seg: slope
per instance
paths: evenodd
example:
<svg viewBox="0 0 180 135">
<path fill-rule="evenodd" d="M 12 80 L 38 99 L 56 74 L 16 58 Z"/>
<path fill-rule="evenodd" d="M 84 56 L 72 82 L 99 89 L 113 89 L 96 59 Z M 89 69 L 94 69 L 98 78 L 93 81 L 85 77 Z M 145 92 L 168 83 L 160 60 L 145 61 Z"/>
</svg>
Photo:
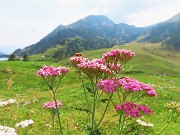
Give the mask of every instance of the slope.
<svg viewBox="0 0 180 135">
<path fill-rule="evenodd" d="M 126 43 L 132 41 L 142 32 L 143 28 L 140 28 L 133 26 L 125 24 L 116 24 L 108 18 L 105 16 L 101 15 L 95 16 L 97 15 L 90 15 L 78 21 L 66 26 L 60 25 L 49 34 L 38 42 L 32 45 L 28 46 L 23 49 L 19 49 L 14 52 L 17 55 L 21 55 L 25 54 L 29 55 L 43 53 L 49 48 L 55 47 L 56 44 L 67 45 L 69 46 L 65 48 L 66 52 L 64 53 L 67 53 L 67 49 L 68 49 L 72 50 L 73 52 L 86 50 L 97 49 L 107 47 L 112 47 L 112 45 L 119 43 Z M 72 38 L 76 38 L 81 39 L 82 45 L 79 46 L 81 47 L 77 47 L 77 45 L 73 45 L 71 44 L 73 43 L 68 41 Z M 64 50 L 60 50 L 60 52 L 57 52 L 54 57 L 59 57 L 62 51 L 64 52 Z M 74 48 L 78 48 L 75 51 Z M 75 44 L 80 41 L 77 41 Z"/>
<path fill-rule="evenodd" d="M 154 43 L 163 42 L 162 45 L 165 48 L 167 48 L 171 50 L 180 50 L 180 38 L 179 40 L 180 34 L 180 13 L 176 15 L 168 20 L 158 24 L 154 25 L 150 27 L 141 34 L 137 39 L 138 42 L 149 42 Z"/>
<path fill-rule="evenodd" d="M 51 129 L 47 129 L 44 125 L 48 123 L 51 123 L 49 115 L 42 107 L 43 103 L 51 100 L 50 93 L 42 78 L 37 77 L 35 73 L 43 64 L 49 65 L 60 66 L 58 65 L 69 67 L 71 71 L 62 80 L 62 82 L 58 90 L 57 98 L 64 104 L 61 109 L 62 119 L 62 125 L 69 125 L 65 127 L 65 134 L 73 134 L 84 135 L 82 124 L 83 125 L 85 121 L 86 113 L 79 110 L 85 108 L 85 102 L 83 90 L 81 83 L 78 78 L 74 68 L 69 65 L 69 59 L 67 58 L 58 63 L 50 62 L 34 62 L 12 61 L 0 62 L 0 83 L 1 99 L 7 99 L 10 97 L 17 100 L 17 105 L 12 105 L 10 109 L 5 115 L 1 115 L 5 122 L 12 126 L 14 126 L 19 121 L 28 117 L 36 121 L 33 130 L 29 129 L 27 133 L 45 134 L 46 135 L 52 134 Z M 169 52 L 162 49 L 159 43 L 155 44 L 130 43 L 123 46 L 117 45 L 112 48 L 86 51 L 82 51 L 83 57 L 97 58 L 101 58 L 102 54 L 112 49 L 122 48 L 129 49 L 135 52 L 137 56 L 130 61 L 126 66 L 122 76 L 127 76 L 135 78 L 138 80 L 152 85 L 158 94 L 158 98 L 146 98 L 140 102 L 147 104 L 153 111 L 153 115 L 148 117 L 144 117 L 143 120 L 155 124 L 153 128 L 156 134 L 166 123 L 166 110 L 164 106 L 167 103 L 174 101 L 180 102 L 180 79 L 179 81 L 180 71 L 177 69 L 180 69 L 180 57 L 178 53 Z M 110 134 L 108 133 L 116 134 L 116 117 L 113 116 L 113 107 L 111 104 L 105 119 L 103 121 L 101 126 L 104 130 L 104 134 Z M 178 134 L 180 124 L 179 124 L 178 120 L 172 123 L 169 128 L 165 130 L 164 134 Z M 7 90 L 7 80 L 11 79 L 13 83 L 10 90 Z M 99 106 L 97 112 L 101 112 L 104 109 L 103 106 Z M 18 133 L 20 134 L 24 134 L 24 129 Z M 13 116 L 14 119 L 9 119 Z M 54 50 L 49 51 L 49 53 Z"/>
</svg>

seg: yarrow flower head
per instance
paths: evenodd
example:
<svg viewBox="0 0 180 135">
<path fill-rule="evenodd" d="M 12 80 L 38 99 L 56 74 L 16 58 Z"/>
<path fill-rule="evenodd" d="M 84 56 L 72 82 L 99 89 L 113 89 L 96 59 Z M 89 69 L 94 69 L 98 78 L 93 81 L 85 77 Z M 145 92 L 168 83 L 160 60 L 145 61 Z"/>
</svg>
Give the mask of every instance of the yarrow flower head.
<svg viewBox="0 0 180 135">
<path fill-rule="evenodd" d="M 123 104 L 118 104 L 115 109 L 118 111 L 122 111 L 124 112 L 126 117 L 130 116 L 130 117 L 134 118 L 138 118 L 141 117 L 141 113 L 149 114 L 153 114 L 152 113 L 151 109 L 146 106 L 144 106 L 132 103 L 133 102 L 127 102 Z"/>
<path fill-rule="evenodd" d="M 26 120 L 16 124 L 15 127 L 20 127 L 25 128 L 29 126 L 30 125 L 34 124 L 34 121 L 30 119 L 28 120 Z"/>
<path fill-rule="evenodd" d="M 36 75 L 39 76 L 47 76 L 45 77 L 50 76 L 62 76 L 68 73 L 69 72 L 69 68 L 59 66 L 59 67 L 48 66 L 44 65 L 41 69 L 37 71 Z"/>
<path fill-rule="evenodd" d="M 114 73 L 118 73 L 122 71 L 123 70 L 123 66 L 121 64 L 117 64 L 111 63 L 113 64 L 110 63 L 108 64 L 106 64 L 110 70 L 114 72 Z"/>
<path fill-rule="evenodd" d="M 92 77 L 98 75 L 96 76 L 104 74 L 105 75 L 111 75 L 113 74 L 110 69 L 106 66 L 102 64 L 101 65 L 101 60 L 98 60 L 97 59 L 90 61 L 86 61 L 85 63 L 85 61 L 77 65 L 79 69 L 87 75 Z"/>
<path fill-rule="evenodd" d="M 16 102 L 17 101 L 13 99 L 9 99 L 6 101 L 0 101 L 0 107 L 2 107 L 6 105 L 12 104 Z"/>
<path fill-rule="evenodd" d="M 47 109 L 56 109 L 56 106 L 55 101 L 50 101 L 52 102 L 47 102 L 43 104 L 43 107 Z M 63 105 L 62 104 L 60 101 L 56 100 L 57 102 L 57 108 L 59 108 Z"/>
<path fill-rule="evenodd" d="M 118 61 L 121 65 L 127 63 L 127 61 L 131 60 L 135 55 L 134 53 L 129 50 L 122 49 L 122 50 L 117 49 L 115 50 L 111 50 L 111 51 L 104 54 L 103 54 L 102 58 L 103 62 L 108 64 L 111 63 L 116 63 L 117 65 Z"/>
<path fill-rule="evenodd" d="M 180 103 L 176 102 L 172 102 L 170 103 L 166 103 L 165 105 L 167 109 L 177 113 L 180 113 Z"/>
<path fill-rule="evenodd" d="M 151 123 L 146 123 L 146 122 L 139 119 L 136 120 L 136 121 L 139 125 L 147 127 L 152 127 L 154 125 Z"/>
<path fill-rule="evenodd" d="M 97 85 L 97 89 L 99 90 L 103 89 L 102 90 L 107 93 L 108 92 L 112 93 L 116 91 L 114 90 L 118 87 L 117 86 L 115 83 L 115 79 L 111 79 L 109 80 L 103 80 L 99 81 Z"/>
<path fill-rule="evenodd" d="M 3 126 L 0 125 L 0 135 L 17 135 L 17 134 L 14 128 Z"/>
<path fill-rule="evenodd" d="M 152 86 L 151 88 L 151 86 L 147 84 L 141 83 L 141 86 L 144 91 L 145 89 L 145 91 L 147 95 L 157 97 L 157 93 L 156 92 L 153 88 Z"/>
<path fill-rule="evenodd" d="M 139 91 L 143 90 L 141 86 L 141 83 L 138 81 L 132 78 L 127 77 L 123 77 L 125 78 L 120 79 L 117 81 L 118 85 L 122 86 L 124 90 L 130 90 L 132 92 Z"/>
<path fill-rule="evenodd" d="M 74 56 L 70 58 L 70 61 L 74 67 L 77 67 L 77 64 L 81 64 L 79 63 L 90 61 L 86 58 L 84 58 L 80 56 Z"/>
<path fill-rule="evenodd" d="M 133 93 L 137 91 L 144 91 L 147 96 L 157 96 L 157 93 L 156 92 L 151 86 L 138 81 L 132 78 L 126 77 L 122 78 L 117 78 L 115 83 L 115 79 L 105 80 L 103 80 L 99 81 L 98 85 L 97 86 L 98 90 L 102 90 L 101 89 L 105 92 L 109 92 L 111 93 L 116 91 L 114 90 L 122 87 L 125 91 L 133 92 L 131 93 Z"/>
</svg>

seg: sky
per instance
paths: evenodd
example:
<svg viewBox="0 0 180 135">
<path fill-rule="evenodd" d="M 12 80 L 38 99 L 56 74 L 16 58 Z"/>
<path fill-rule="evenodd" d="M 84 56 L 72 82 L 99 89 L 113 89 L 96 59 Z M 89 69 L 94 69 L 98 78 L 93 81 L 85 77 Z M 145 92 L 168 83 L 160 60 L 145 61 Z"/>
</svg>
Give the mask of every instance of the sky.
<svg viewBox="0 0 180 135">
<path fill-rule="evenodd" d="M 134 25 L 139 27 L 148 26 L 160 22 L 164 21 L 172 17 L 180 12 L 180 0 L 0 0 L 0 51 L 7 54 L 11 54 L 15 50 L 19 48 L 23 48 L 36 43 L 48 34 L 60 24 L 65 25 L 71 24 L 76 21 L 89 15 L 105 15 L 115 23 L 125 23 L 130 25 Z"/>
</svg>

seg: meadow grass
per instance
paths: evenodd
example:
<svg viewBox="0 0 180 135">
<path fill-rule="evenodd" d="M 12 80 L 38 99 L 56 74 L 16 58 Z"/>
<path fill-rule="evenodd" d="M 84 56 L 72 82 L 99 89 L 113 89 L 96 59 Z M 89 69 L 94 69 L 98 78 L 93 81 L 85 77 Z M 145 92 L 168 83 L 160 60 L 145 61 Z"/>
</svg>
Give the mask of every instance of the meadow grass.
<svg viewBox="0 0 180 135">
<path fill-rule="evenodd" d="M 68 58 L 57 63 L 53 62 L 40 62 L 6 61 L 0 62 L 0 90 L 1 92 L 0 99 L 5 100 L 11 98 L 16 99 L 17 103 L 10 106 L 0 107 L 0 124 L 12 127 L 17 123 L 26 119 L 34 119 L 35 124 L 25 129 L 17 129 L 19 135 L 29 134 L 30 135 L 34 134 L 41 135 L 48 135 L 52 134 L 52 128 L 47 126 L 47 124 L 51 125 L 51 119 L 50 114 L 47 110 L 43 109 L 42 104 L 51 100 L 51 96 L 48 88 L 41 78 L 35 75 L 36 71 L 40 69 L 44 64 L 48 65 L 59 66 L 59 65 L 69 67 L 70 71 L 67 76 L 64 77 L 57 93 L 57 99 L 61 101 L 63 105 L 60 110 L 62 119 L 62 123 L 64 130 L 64 134 L 82 135 L 86 134 L 84 130 L 87 119 L 87 113 L 81 109 L 85 109 L 85 100 L 82 86 L 80 80 L 75 72 L 75 69 L 70 66 Z M 158 132 L 163 127 L 167 120 L 165 104 L 173 101 L 180 102 L 180 64 L 180 56 L 178 53 L 170 52 L 161 49 L 159 44 L 144 44 L 133 43 L 123 46 L 115 46 L 112 48 L 101 49 L 92 51 L 86 51 L 82 52 L 83 56 L 93 59 L 94 58 L 101 58 L 102 54 L 112 49 L 121 48 L 129 49 L 137 54 L 137 56 L 127 64 L 121 76 L 127 76 L 132 77 L 142 82 L 152 85 L 157 92 L 158 96 L 157 98 L 147 98 L 140 101 L 144 104 L 149 106 L 153 111 L 153 115 L 145 117 L 144 120 L 154 124 L 153 131 Z M 112 135 L 116 134 L 115 130 L 117 118 L 112 116 L 116 113 L 112 105 L 108 109 L 106 116 L 101 125 L 101 127 L 103 134 Z M 165 131 L 163 135 L 178 135 L 180 125 L 177 118 Z M 12 78 L 13 83 L 9 90 L 7 81 Z M 97 112 L 101 113 L 104 105 L 98 107 Z M 106 98 L 105 94 L 102 98 Z"/>
</svg>

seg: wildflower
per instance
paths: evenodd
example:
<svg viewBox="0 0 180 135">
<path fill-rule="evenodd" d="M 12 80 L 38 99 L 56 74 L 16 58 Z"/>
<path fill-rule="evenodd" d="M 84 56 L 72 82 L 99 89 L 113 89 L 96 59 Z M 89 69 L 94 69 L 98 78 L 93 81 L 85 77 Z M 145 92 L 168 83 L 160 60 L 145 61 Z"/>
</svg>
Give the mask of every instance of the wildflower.
<svg viewBox="0 0 180 135">
<path fill-rule="evenodd" d="M 165 105 L 167 109 L 177 113 L 180 113 L 180 103 L 176 102 L 172 102 L 170 103 L 166 103 Z"/>
<path fill-rule="evenodd" d="M 118 104 L 115 109 L 118 111 L 123 111 L 125 114 L 125 116 L 129 116 L 133 118 L 137 118 L 141 117 L 141 112 L 145 113 L 146 114 L 152 114 L 152 112 L 148 107 L 139 105 L 137 104 L 135 104 L 131 102 L 127 102 L 123 104 Z"/>
<path fill-rule="evenodd" d="M 16 124 L 15 127 L 20 127 L 25 128 L 29 125 L 34 124 L 34 121 L 30 119 L 28 120 L 26 120 Z"/>
<path fill-rule="evenodd" d="M 147 84 L 141 83 L 141 86 L 144 91 L 145 89 L 146 94 L 150 96 L 153 96 L 157 97 L 157 93 L 156 92 L 151 86 Z"/>
<path fill-rule="evenodd" d="M 17 101 L 13 99 L 9 99 L 6 101 L 10 104 L 15 103 Z"/>
<path fill-rule="evenodd" d="M 1 126 L 0 124 L 0 135 L 17 135 L 17 134 L 14 128 L 7 127 L 5 126 Z"/>
<path fill-rule="evenodd" d="M 140 91 L 144 91 L 146 95 L 151 96 L 157 96 L 157 93 L 156 92 L 151 86 L 138 81 L 132 78 L 127 77 L 123 77 L 125 78 L 116 79 L 116 83 L 115 80 L 115 79 L 106 80 L 102 80 L 98 83 L 97 87 L 99 91 L 101 88 L 104 92 L 108 92 L 110 91 L 111 93 L 115 91 L 115 89 L 121 88 L 122 87 L 125 91 L 129 91 L 133 93 L 133 92 Z"/>
<path fill-rule="evenodd" d="M 111 75 L 113 74 L 109 68 L 105 65 L 104 64 L 100 64 L 101 62 L 101 60 L 100 60 L 94 59 L 96 60 L 88 61 L 84 61 L 76 66 L 81 69 L 80 70 L 86 74 L 88 76 L 92 78 L 94 76 L 102 76 L 103 74 L 106 75 Z"/>
<path fill-rule="evenodd" d="M 139 105 L 138 108 L 143 112 L 146 114 L 152 114 L 152 113 L 151 109 L 146 106 Z"/>
<path fill-rule="evenodd" d="M 104 92 L 108 92 L 112 93 L 116 91 L 114 90 L 118 87 L 117 86 L 115 83 L 115 79 L 111 79 L 109 80 L 102 80 L 98 82 L 97 88 L 98 90 L 102 89 Z"/>
<path fill-rule="evenodd" d="M 92 61 L 99 64 L 103 64 L 103 63 L 102 59 L 93 59 Z"/>
<path fill-rule="evenodd" d="M 49 124 L 45 124 L 45 127 L 47 128 L 51 128 L 53 127 Z"/>
<path fill-rule="evenodd" d="M 77 64 L 81 64 L 79 63 L 90 61 L 86 58 L 84 58 L 80 56 L 73 56 L 75 57 L 71 57 L 70 60 L 70 61 L 74 67 L 77 67 Z"/>
<path fill-rule="evenodd" d="M 17 101 L 13 99 L 10 99 L 6 101 L 0 101 L 0 107 L 2 107 L 6 105 L 15 103 Z"/>
<path fill-rule="evenodd" d="M 148 127 L 152 127 L 154 125 L 151 123 L 147 123 L 139 119 L 137 119 L 136 122 L 140 125 Z"/>
<path fill-rule="evenodd" d="M 108 63 L 110 64 L 106 64 L 110 70 L 111 69 L 114 73 L 117 73 L 123 70 L 123 66 L 121 64 L 117 64 L 111 63 L 113 64 Z"/>
<path fill-rule="evenodd" d="M 122 86 L 124 90 L 130 90 L 131 92 L 140 91 L 142 90 L 141 83 L 138 81 L 132 78 L 127 77 L 123 77 L 125 78 L 120 79 L 117 81 L 118 85 Z"/>
<path fill-rule="evenodd" d="M 104 54 L 103 54 L 102 58 L 103 62 L 108 64 L 109 63 L 116 63 L 116 65 L 119 61 L 121 65 L 124 64 L 135 56 L 135 54 L 129 50 L 122 49 L 122 50 L 117 49 L 115 50 L 111 50 L 111 51 Z"/>
<path fill-rule="evenodd" d="M 49 109 L 56 109 L 56 106 L 55 101 L 50 101 L 52 102 L 47 102 L 43 104 L 43 107 Z M 63 105 L 62 104 L 60 101 L 56 100 L 57 102 L 57 108 L 59 108 Z"/>
<path fill-rule="evenodd" d="M 151 127 L 155 126 L 151 123 L 147 123 L 147 126 Z"/>
<path fill-rule="evenodd" d="M 41 69 L 37 71 L 36 75 L 39 76 L 62 76 L 68 73 L 69 72 L 69 68 L 59 66 L 59 67 L 48 66 L 44 65 Z"/>
<path fill-rule="evenodd" d="M 122 86 L 124 90 L 128 90 L 132 92 L 139 91 L 143 91 L 147 94 L 145 95 L 151 96 L 155 96 L 156 98 L 157 94 L 156 92 L 150 85 L 146 84 L 145 84 L 136 80 L 132 78 L 126 77 L 125 77 L 121 79 L 120 78 L 117 82 L 119 83 L 117 84 Z"/>
</svg>

